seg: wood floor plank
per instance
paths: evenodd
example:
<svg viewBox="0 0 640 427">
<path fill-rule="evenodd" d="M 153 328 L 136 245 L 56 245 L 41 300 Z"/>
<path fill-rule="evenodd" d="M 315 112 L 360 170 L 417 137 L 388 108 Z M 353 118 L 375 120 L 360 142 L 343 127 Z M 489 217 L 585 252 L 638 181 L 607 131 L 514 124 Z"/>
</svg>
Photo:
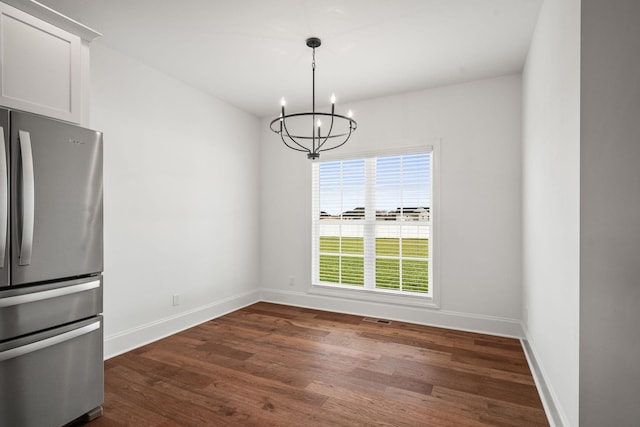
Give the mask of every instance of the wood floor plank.
<svg viewBox="0 0 640 427">
<path fill-rule="evenodd" d="M 221 425 L 227 425 L 231 424 L 224 418 L 235 414 L 234 407 L 218 401 L 213 395 L 209 397 L 208 408 L 193 402 L 195 394 L 191 391 L 182 391 L 175 387 L 164 387 L 168 383 L 155 382 L 151 383 L 138 379 L 132 370 L 115 368 L 110 371 L 108 384 L 105 380 L 105 388 L 107 384 L 118 390 L 127 401 L 145 411 L 155 412 L 170 420 L 180 421 L 184 426 Z"/>
<path fill-rule="evenodd" d="M 439 404 L 425 405 L 426 399 L 433 401 L 438 400 L 423 394 L 416 394 L 404 390 L 387 387 L 384 392 L 374 393 L 367 393 L 359 392 L 350 388 L 338 386 L 330 383 L 315 382 L 308 387 L 310 389 L 327 395 L 331 398 L 346 402 L 357 408 L 365 406 L 373 406 L 378 408 L 375 416 L 395 420 L 400 420 L 407 425 L 416 425 L 415 413 L 419 413 L 421 417 L 420 421 L 426 423 L 428 419 L 432 425 L 449 425 L 458 427 L 486 425 L 479 421 L 479 416 L 470 416 L 453 411 L 443 411 Z M 416 400 L 406 399 L 407 392 L 422 397 Z M 388 392 L 392 390 L 393 394 Z"/>
<path fill-rule="evenodd" d="M 386 365 L 394 368 L 405 367 L 409 369 L 419 370 L 423 369 L 425 365 L 434 366 L 451 369 L 464 374 L 474 374 L 505 381 L 523 384 L 531 386 L 536 386 L 529 372 L 523 373 L 516 373 L 498 368 L 490 368 L 483 366 L 473 364 L 473 360 L 469 363 L 462 362 L 455 360 L 451 355 L 443 354 L 435 354 L 430 352 L 419 358 L 413 357 L 404 357 L 400 359 L 394 356 L 382 356 L 377 363 L 379 365 Z"/>
<path fill-rule="evenodd" d="M 480 420 L 485 420 L 486 423 L 492 425 L 504 425 L 516 427 L 537 426 L 544 426 L 548 425 L 544 412 L 542 407 L 534 407 L 518 405 L 512 403 L 467 393 L 438 386 L 434 386 L 431 396 L 439 400 L 441 404 L 456 405 L 465 410 L 473 411 Z M 488 422 L 491 418 L 493 422 Z"/>
<path fill-rule="evenodd" d="M 433 387 L 433 385 L 431 384 L 411 376 L 399 375 L 395 373 L 391 375 L 378 373 L 362 368 L 357 368 L 348 374 L 354 378 L 359 378 L 378 383 L 383 386 L 389 386 L 428 395 L 430 394 Z"/>
<path fill-rule="evenodd" d="M 398 372 L 406 376 L 413 376 L 431 384 L 497 400 L 535 407 L 541 404 L 535 386 L 495 379 L 475 374 L 463 373 L 453 369 L 436 366 L 427 366 L 420 370 L 404 367 L 399 367 Z"/>
<path fill-rule="evenodd" d="M 352 426 L 357 425 L 463 427 L 494 426 L 548 426 L 547 420 L 519 340 L 392 321 L 385 325 L 363 321 L 363 317 L 267 303 L 258 303 L 105 361 L 105 415 L 90 423 L 90 427 L 119 426 L 163 427 L 176 426 Z"/>
</svg>

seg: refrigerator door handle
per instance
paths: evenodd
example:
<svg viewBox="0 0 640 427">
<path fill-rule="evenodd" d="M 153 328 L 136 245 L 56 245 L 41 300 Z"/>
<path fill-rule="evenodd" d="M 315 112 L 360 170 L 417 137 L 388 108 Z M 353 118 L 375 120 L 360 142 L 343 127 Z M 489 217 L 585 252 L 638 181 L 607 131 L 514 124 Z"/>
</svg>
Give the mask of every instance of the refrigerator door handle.
<svg viewBox="0 0 640 427">
<path fill-rule="evenodd" d="M 33 240 L 35 205 L 35 190 L 33 160 L 32 148 L 31 144 L 30 133 L 19 129 L 19 137 L 21 157 L 22 175 L 22 225 L 21 244 L 18 265 L 30 265 L 31 259 Z"/>
<path fill-rule="evenodd" d="M 43 291 L 8 297 L 0 299 L 0 308 L 35 302 L 86 291 L 98 288 L 100 287 L 100 280 L 94 280 L 94 281 Z"/>
<path fill-rule="evenodd" d="M 90 324 L 61 334 L 32 343 L 0 352 L 0 362 L 17 357 L 18 357 L 62 343 L 91 332 L 100 328 L 100 321 L 95 322 Z"/>
<path fill-rule="evenodd" d="M 0 125 L 0 268 L 4 268 L 4 266 L 7 242 L 8 220 L 8 182 L 7 169 L 6 146 L 4 132 L 4 128 Z"/>
</svg>

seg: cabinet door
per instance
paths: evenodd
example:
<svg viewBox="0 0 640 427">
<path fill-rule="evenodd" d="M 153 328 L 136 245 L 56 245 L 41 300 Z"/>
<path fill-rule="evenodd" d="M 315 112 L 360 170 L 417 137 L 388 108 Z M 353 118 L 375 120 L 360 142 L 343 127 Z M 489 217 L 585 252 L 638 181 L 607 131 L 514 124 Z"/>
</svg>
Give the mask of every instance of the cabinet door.
<svg viewBox="0 0 640 427">
<path fill-rule="evenodd" d="M 79 124 L 81 116 L 80 98 L 81 94 L 81 38 L 3 3 L 0 3 L 0 105 L 31 112 Z"/>
</svg>

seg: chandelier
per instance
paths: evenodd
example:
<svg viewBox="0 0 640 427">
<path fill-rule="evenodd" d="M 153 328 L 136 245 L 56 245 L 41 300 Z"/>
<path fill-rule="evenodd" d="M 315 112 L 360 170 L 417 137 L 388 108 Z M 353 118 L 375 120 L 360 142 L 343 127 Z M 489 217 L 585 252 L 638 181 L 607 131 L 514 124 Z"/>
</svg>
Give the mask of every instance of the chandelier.
<svg viewBox="0 0 640 427">
<path fill-rule="evenodd" d="M 357 123 L 353 120 L 351 110 L 346 116 L 335 113 L 335 95 L 331 95 L 331 113 L 317 112 L 315 108 L 315 49 L 321 45 L 321 39 L 314 37 L 306 39 L 306 45 L 312 49 L 312 112 L 306 112 L 289 114 L 285 114 L 285 98 L 281 100 L 281 115 L 270 122 L 270 129 L 280 136 L 284 144 L 291 149 L 307 153 L 307 159 L 318 159 L 321 152 L 335 149 L 345 144 L 357 127 Z M 310 122 L 311 133 L 301 134 L 301 128 L 308 128 Z M 321 119 L 326 119 L 328 126 L 324 126 Z"/>
</svg>

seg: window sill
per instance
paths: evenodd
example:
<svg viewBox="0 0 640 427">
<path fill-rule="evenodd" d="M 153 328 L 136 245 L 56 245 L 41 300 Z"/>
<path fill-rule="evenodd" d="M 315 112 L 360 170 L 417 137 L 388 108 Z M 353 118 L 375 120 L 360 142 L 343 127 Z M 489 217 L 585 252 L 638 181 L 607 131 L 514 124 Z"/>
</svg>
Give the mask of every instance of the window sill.
<svg viewBox="0 0 640 427">
<path fill-rule="evenodd" d="M 440 309 L 439 305 L 432 296 L 414 295 L 401 293 L 389 290 L 373 290 L 361 288 L 355 288 L 342 285 L 312 284 L 307 293 L 313 294 L 373 302 L 409 306 L 421 307 L 435 309 Z"/>
</svg>

